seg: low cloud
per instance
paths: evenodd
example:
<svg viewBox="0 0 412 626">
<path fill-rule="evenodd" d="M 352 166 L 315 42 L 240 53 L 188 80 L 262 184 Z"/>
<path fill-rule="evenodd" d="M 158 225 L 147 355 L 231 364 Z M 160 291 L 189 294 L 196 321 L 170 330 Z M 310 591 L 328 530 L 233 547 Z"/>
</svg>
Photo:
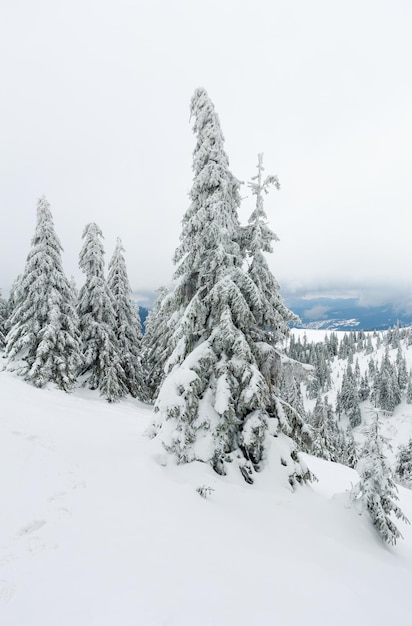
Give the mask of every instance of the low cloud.
<svg viewBox="0 0 412 626">
<path fill-rule="evenodd" d="M 303 314 L 307 319 L 319 320 L 322 319 L 327 319 L 327 312 L 330 311 L 330 307 L 328 307 L 321 305 L 316 305 L 304 311 Z"/>
<path fill-rule="evenodd" d="M 131 298 L 141 306 L 151 309 L 159 294 L 157 291 L 143 290 L 133 290 Z"/>
<path fill-rule="evenodd" d="M 327 280 L 304 285 L 292 282 L 284 285 L 285 288 L 281 289 L 282 296 L 287 300 L 308 300 L 308 309 L 305 313 L 315 316 L 319 311 L 317 306 L 310 307 L 310 300 L 321 298 L 344 299 L 355 298 L 361 307 L 378 306 L 389 306 L 396 311 L 408 313 L 412 313 L 412 284 L 402 281 L 397 282 L 391 281 L 380 282 L 371 280 L 362 282 L 356 278 L 352 280 L 334 282 Z M 325 314 L 326 310 L 321 312 Z"/>
</svg>

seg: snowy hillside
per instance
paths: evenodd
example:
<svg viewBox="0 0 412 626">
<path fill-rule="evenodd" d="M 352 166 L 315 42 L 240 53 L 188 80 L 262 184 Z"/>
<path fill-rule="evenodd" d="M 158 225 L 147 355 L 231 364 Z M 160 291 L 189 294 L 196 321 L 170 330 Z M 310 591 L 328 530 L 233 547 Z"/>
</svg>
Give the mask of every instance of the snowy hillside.
<svg viewBox="0 0 412 626">
<path fill-rule="evenodd" d="M 246 485 L 238 471 L 220 478 L 208 464 L 196 463 L 178 466 L 143 434 L 151 421 L 151 409 L 133 399 L 109 406 L 95 391 L 77 391 L 70 395 L 50 388 L 38 390 L 9 373 L 0 372 L 1 415 L 0 420 L 0 623 L 4 626 L 244 626 L 381 625 L 410 622 L 410 590 L 412 586 L 412 526 L 399 525 L 404 538 L 394 549 L 382 543 L 365 514 L 360 516 L 350 507 L 345 491 L 358 480 L 355 470 L 308 456 L 306 460 L 320 481 L 292 492 L 287 484 L 280 483 L 269 455 L 253 486 Z M 412 521 L 412 491 L 400 488 L 400 505 Z M 205 499 L 196 490 L 206 486 Z"/>
<path fill-rule="evenodd" d="M 412 436 L 412 404 L 406 402 L 405 392 L 392 412 L 380 411 L 383 436 L 388 439 L 389 445 L 386 451 L 389 460 L 394 466 L 396 453 L 399 446 L 407 443 Z M 375 333 L 369 332 L 364 335 L 371 338 L 373 352 L 369 353 L 364 349 L 355 349 L 352 360 L 352 369 L 358 364 L 361 377 L 368 373 L 370 360 L 374 362 L 378 370 L 388 347 L 388 355 L 391 363 L 396 363 L 398 349 L 392 345 L 387 346 L 385 339 L 391 331 Z M 348 366 L 348 358 L 342 358 L 334 357 L 330 365 L 331 388 L 321 395 L 327 397 L 334 408 L 336 405 L 337 395 L 341 387 L 344 373 Z M 363 444 L 365 429 L 375 412 L 375 404 L 369 399 L 359 403 L 362 419 L 361 424 L 353 429 L 353 433 L 357 442 Z M 331 336 L 331 332 L 321 330 L 305 329 L 293 329 L 292 334 L 302 342 L 306 336 L 307 342 L 316 344 Z M 405 328 L 406 337 L 399 340 L 399 346 L 405 360 L 407 371 L 411 377 L 412 365 L 412 344 L 409 345 L 411 330 Z M 309 399 L 304 393 L 304 400 L 305 408 L 310 411 L 314 409 L 316 399 Z M 345 430 L 349 423 L 347 416 L 343 414 L 338 425 Z M 339 342 L 350 334 L 343 332 L 335 332 Z"/>
</svg>

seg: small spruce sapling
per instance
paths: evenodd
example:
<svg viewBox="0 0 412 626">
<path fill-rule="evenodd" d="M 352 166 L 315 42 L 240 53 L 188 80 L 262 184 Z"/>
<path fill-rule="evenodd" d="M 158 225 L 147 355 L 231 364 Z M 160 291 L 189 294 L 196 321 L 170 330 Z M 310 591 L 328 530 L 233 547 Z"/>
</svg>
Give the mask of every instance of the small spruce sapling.
<svg viewBox="0 0 412 626">
<path fill-rule="evenodd" d="M 412 488 L 412 438 L 410 438 L 408 444 L 399 446 L 399 447 L 396 459 L 395 475 L 400 484 L 408 488 Z"/>
</svg>

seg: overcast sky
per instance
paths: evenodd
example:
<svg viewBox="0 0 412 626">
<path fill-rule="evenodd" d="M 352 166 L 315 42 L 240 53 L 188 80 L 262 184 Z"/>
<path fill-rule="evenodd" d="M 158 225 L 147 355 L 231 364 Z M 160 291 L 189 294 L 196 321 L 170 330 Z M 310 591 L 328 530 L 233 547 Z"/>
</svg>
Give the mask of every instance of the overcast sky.
<svg viewBox="0 0 412 626">
<path fill-rule="evenodd" d="M 246 182 L 255 172 L 258 152 L 264 152 L 265 172 L 278 174 L 282 190 L 268 195 L 265 204 L 271 226 L 280 238 L 269 261 L 283 294 L 358 294 L 363 302 L 412 301 L 412 113 L 412 3 L 408 0 L 146 0 L 0 0 L 1 129 L 0 172 L 0 286 L 6 294 L 14 278 L 22 271 L 35 225 L 37 198 L 44 193 L 51 204 L 56 230 L 64 247 L 64 268 L 81 285 L 83 279 L 77 265 L 84 225 L 95 220 L 104 231 L 107 262 L 119 235 L 124 242 L 131 286 L 141 294 L 171 282 L 173 267 L 171 259 L 176 246 L 192 180 L 191 162 L 194 140 L 189 119 L 189 103 L 195 87 L 205 86 L 218 111 L 233 174 Z M 245 220 L 253 207 L 245 185 L 241 219 Z"/>
</svg>

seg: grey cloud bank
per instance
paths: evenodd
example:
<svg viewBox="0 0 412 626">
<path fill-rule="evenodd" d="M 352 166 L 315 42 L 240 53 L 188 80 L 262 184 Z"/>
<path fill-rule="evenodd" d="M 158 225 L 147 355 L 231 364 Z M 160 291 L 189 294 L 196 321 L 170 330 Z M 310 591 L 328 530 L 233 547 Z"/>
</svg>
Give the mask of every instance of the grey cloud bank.
<svg viewBox="0 0 412 626">
<path fill-rule="evenodd" d="M 117 235 L 123 239 L 131 282 L 136 292 L 150 296 L 159 285 L 171 283 L 173 268 L 171 259 L 179 237 L 181 219 L 189 201 L 193 140 L 189 118 L 189 101 L 196 86 L 205 85 L 219 114 L 234 175 L 245 181 L 254 175 L 258 152 L 264 152 L 266 172 L 279 174 L 282 191 L 267 196 L 266 209 L 272 228 L 281 237 L 269 262 L 284 292 L 304 295 L 334 291 L 359 296 L 363 303 L 379 303 L 388 298 L 411 308 L 412 283 L 409 268 L 411 192 L 412 94 L 409 63 L 412 55 L 410 2 L 356 2 L 239 2 L 139 1 L 61 2 L 3 2 L 1 47 L 3 96 L 0 100 L 2 139 L 0 190 L 2 241 L 0 256 L 0 287 L 6 292 L 24 264 L 34 229 L 36 200 L 44 192 L 51 204 L 56 228 L 63 245 L 65 271 L 83 283 L 77 264 L 84 224 L 95 220 L 104 232 L 107 259 L 112 255 Z M 245 199 L 241 217 L 245 221 L 253 207 L 251 197 Z"/>
</svg>

